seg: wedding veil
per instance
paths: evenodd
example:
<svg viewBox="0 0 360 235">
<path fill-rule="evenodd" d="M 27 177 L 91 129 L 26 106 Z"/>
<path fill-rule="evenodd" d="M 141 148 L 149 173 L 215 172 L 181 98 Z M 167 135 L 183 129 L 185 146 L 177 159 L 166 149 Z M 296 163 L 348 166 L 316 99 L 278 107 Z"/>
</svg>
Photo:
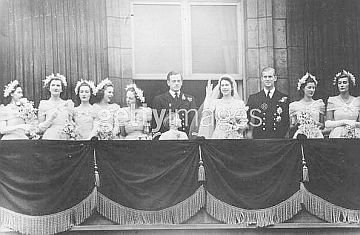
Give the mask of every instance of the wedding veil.
<svg viewBox="0 0 360 235">
<path fill-rule="evenodd" d="M 215 122 L 213 110 L 209 107 L 214 103 L 214 101 L 221 98 L 220 85 L 220 81 L 224 78 L 229 78 L 231 81 L 233 89 L 233 93 L 232 96 L 236 99 L 241 99 L 238 93 L 237 86 L 235 79 L 231 75 L 225 74 L 218 79 L 218 83 L 216 85 L 212 90 L 211 80 L 209 80 L 206 88 L 207 92 L 206 96 L 204 101 L 198 110 L 198 115 L 193 118 L 190 128 L 189 139 L 193 139 L 201 136 L 207 138 L 211 138 L 213 131 L 215 127 Z"/>
</svg>

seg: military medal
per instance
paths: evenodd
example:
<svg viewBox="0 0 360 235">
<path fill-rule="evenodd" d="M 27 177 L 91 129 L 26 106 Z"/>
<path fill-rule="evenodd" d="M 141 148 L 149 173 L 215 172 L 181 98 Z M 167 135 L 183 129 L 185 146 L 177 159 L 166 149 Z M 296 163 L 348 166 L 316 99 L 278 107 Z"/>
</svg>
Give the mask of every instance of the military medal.
<svg viewBox="0 0 360 235">
<path fill-rule="evenodd" d="M 266 110 L 268 109 L 268 105 L 266 103 L 262 103 L 260 106 L 261 109 L 265 111 Z"/>
</svg>

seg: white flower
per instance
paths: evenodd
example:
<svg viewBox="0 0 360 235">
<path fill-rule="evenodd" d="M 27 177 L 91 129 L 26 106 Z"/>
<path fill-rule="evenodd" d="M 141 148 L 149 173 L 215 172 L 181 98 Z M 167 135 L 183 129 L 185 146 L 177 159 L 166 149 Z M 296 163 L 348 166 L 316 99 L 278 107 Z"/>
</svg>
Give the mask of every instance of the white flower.
<svg viewBox="0 0 360 235">
<path fill-rule="evenodd" d="M 286 96 L 283 97 L 277 102 L 284 103 L 287 101 L 288 97 L 284 97 Z"/>
<path fill-rule="evenodd" d="M 298 90 L 302 89 L 301 88 L 301 85 L 304 84 L 309 77 L 313 79 L 315 83 L 316 87 L 317 86 L 318 82 L 315 77 L 316 76 L 314 76 L 308 72 L 302 77 L 302 78 L 298 80 L 297 89 Z"/>
<path fill-rule="evenodd" d="M 47 78 L 43 80 L 44 84 L 43 87 L 46 87 L 49 82 L 53 79 L 58 79 L 62 82 L 63 86 L 65 86 L 66 88 L 67 84 L 66 77 L 58 73 L 57 72 L 55 76 L 53 72 L 52 74 L 51 74 L 45 77 Z"/>
<path fill-rule="evenodd" d="M 77 82 L 75 89 L 75 94 L 78 95 L 79 89 L 79 88 L 83 83 L 87 84 L 91 89 L 94 96 L 95 94 L 95 89 L 96 89 L 95 85 L 93 81 L 85 80 L 81 79 L 81 80 Z"/>
<path fill-rule="evenodd" d="M 143 94 L 143 91 L 139 88 L 135 85 L 137 84 L 132 83 L 134 84 L 130 84 L 126 86 L 125 90 L 127 91 L 131 88 L 133 88 L 135 92 L 135 96 L 143 103 L 145 102 L 145 98 Z"/>
<path fill-rule="evenodd" d="M 27 99 L 28 98 L 21 98 L 19 101 L 21 106 L 22 105 L 23 105 L 29 102 Z"/>
<path fill-rule="evenodd" d="M 10 94 L 10 93 L 14 91 L 16 86 L 20 84 L 19 83 L 17 80 L 13 80 L 15 81 L 11 81 L 8 85 L 5 86 L 4 91 L 4 97 L 8 97 Z"/>
<path fill-rule="evenodd" d="M 356 84 L 356 80 L 355 76 L 348 71 L 344 70 L 342 70 L 342 72 L 337 73 L 334 78 L 333 81 L 333 85 L 336 85 L 336 82 L 338 78 L 342 75 L 344 75 L 348 77 L 349 77 L 349 81 L 350 79 L 354 87 Z"/>
<path fill-rule="evenodd" d="M 283 111 L 281 107 L 278 107 L 277 109 L 277 113 L 280 115 Z"/>
<path fill-rule="evenodd" d="M 113 86 L 113 83 L 107 78 L 103 80 L 96 86 L 96 88 L 94 90 L 93 94 L 95 95 L 97 94 L 99 90 L 103 89 L 106 85 L 109 86 Z"/>
<path fill-rule="evenodd" d="M 319 128 L 316 124 L 314 120 L 309 112 L 304 112 L 304 111 L 298 114 L 297 115 L 297 123 L 299 124 L 299 128 L 298 129 L 299 133 L 306 135 L 309 138 L 315 138 L 319 137 L 320 134 L 318 133 L 321 133 Z"/>
<path fill-rule="evenodd" d="M 38 109 L 34 108 L 34 103 L 31 101 L 29 101 L 25 98 L 23 98 L 19 100 L 19 104 L 18 117 L 22 118 L 25 122 L 26 123 L 30 123 L 36 119 L 37 117 L 36 112 L 37 114 L 37 110 Z"/>
<path fill-rule="evenodd" d="M 276 118 L 276 122 L 280 122 L 281 120 L 281 116 L 277 116 Z"/>
</svg>

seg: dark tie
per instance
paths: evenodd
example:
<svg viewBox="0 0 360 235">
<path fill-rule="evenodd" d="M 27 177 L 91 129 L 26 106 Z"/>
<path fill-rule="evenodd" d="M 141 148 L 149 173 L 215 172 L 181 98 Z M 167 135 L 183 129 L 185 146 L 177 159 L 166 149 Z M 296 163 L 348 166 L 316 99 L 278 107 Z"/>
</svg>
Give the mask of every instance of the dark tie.
<svg viewBox="0 0 360 235">
<path fill-rule="evenodd" d="M 266 98 L 270 99 L 270 91 L 267 91 Z"/>
<path fill-rule="evenodd" d="M 175 99 L 177 100 L 179 97 L 179 93 L 177 92 L 175 92 Z"/>
</svg>

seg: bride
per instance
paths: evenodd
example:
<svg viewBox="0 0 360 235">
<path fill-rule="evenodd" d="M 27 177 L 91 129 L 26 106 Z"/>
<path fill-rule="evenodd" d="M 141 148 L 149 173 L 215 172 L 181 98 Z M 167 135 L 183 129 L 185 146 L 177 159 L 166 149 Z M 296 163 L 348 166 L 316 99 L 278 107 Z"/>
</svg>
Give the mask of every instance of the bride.
<svg viewBox="0 0 360 235">
<path fill-rule="evenodd" d="M 248 128 L 247 108 L 244 103 L 240 98 L 237 91 L 237 86 L 235 81 L 230 75 L 222 75 L 214 89 L 209 79 L 206 89 L 206 95 L 201 116 L 198 136 L 202 136 L 206 138 L 217 139 L 244 139 L 244 131 Z"/>
</svg>

